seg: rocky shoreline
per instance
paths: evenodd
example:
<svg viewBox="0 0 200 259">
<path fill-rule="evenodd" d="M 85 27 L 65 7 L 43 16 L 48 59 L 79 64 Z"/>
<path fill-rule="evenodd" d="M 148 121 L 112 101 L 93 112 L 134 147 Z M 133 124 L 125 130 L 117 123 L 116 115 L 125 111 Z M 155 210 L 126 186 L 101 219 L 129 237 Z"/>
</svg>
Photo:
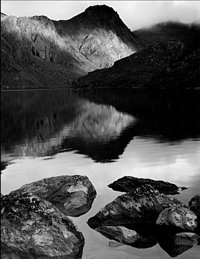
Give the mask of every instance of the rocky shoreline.
<svg viewBox="0 0 200 259">
<path fill-rule="evenodd" d="M 70 176 L 69 175 L 48 178 L 22 186 L 22 187 L 6 195 L 1 195 L 1 255 L 3 259 L 44 258 L 57 258 L 78 259 L 82 258 L 82 253 L 85 241 L 82 233 L 67 216 L 72 216 L 76 217 L 84 214 L 89 211 L 96 196 L 96 190 L 90 181 L 86 176 L 74 175 Z M 172 196 L 172 194 L 177 194 L 180 188 L 171 183 L 149 179 L 130 177 L 132 176 L 126 176 L 108 185 L 114 190 L 125 192 L 103 208 L 95 215 L 88 220 L 88 225 L 93 229 L 110 239 L 109 246 L 114 247 L 126 245 L 138 248 L 147 248 L 155 246 L 157 244 L 172 257 L 177 256 L 196 245 L 200 245 L 200 195 L 197 195 L 190 200 L 188 204 L 184 204 Z"/>
<path fill-rule="evenodd" d="M 125 192 L 126 193 L 118 197 L 104 207 L 94 216 L 88 220 L 88 225 L 112 241 L 111 246 L 127 245 L 138 248 L 147 248 L 152 247 L 158 243 L 162 249 L 166 251 L 171 257 L 175 257 L 181 254 L 196 245 L 200 245 L 200 226 L 199 222 L 200 218 L 200 195 L 197 195 L 190 200 L 188 204 L 184 204 L 172 196 L 172 194 L 176 194 L 181 190 L 188 189 L 184 187 L 180 188 L 171 183 L 149 179 L 136 178 L 130 176 L 126 176 L 108 185 L 113 190 Z"/>
</svg>

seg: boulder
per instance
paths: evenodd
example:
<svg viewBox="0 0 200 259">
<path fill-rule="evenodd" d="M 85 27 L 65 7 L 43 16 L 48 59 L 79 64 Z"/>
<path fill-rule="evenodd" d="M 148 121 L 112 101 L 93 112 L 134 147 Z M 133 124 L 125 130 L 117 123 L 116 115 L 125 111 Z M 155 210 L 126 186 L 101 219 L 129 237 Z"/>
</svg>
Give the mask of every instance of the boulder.
<svg viewBox="0 0 200 259">
<path fill-rule="evenodd" d="M 189 204 L 190 210 L 191 210 L 196 214 L 199 220 L 200 220 L 200 195 L 198 195 L 194 196 L 189 202 Z"/>
<path fill-rule="evenodd" d="M 189 206 L 191 210 L 195 212 L 196 215 L 200 215 L 200 194 L 195 196 L 189 201 Z"/>
<path fill-rule="evenodd" d="M 198 223 L 197 230 L 197 231 L 200 235 L 200 195 L 197 195 L 193 197 L 189 202 L 189 206 L 190 210 L 194 212 L 196 214 L 197 218 L 197 225 Z"/>
<path fill-rule="evenodd" d="M 150 184 L 153 187 L 157 189 L 160 193 L 169 194 L 177 194 L 179 189 L 176 185 L 168 182 L 142 178 L 138 178 L 130 176 L 125 176 L 121 178 L 108 185 L 108 187 L 109 187 L 116 191 L 127 192 L 131 191 L 133 189 L 141 186 L 146 184 Z"/>
<path fill-rule="evenodd" d="M 118 244 L 124 244 L 135 247 L 140 248 L 148 248 L 153 246 L 156 245 L 157 241 L 154 235 L 147 235 L 141 234 L 135 231 L 136 230 L 129 229 L 125 227 L 121 226 L 103 226 L 95 229 L 95 230 L 99 232 L 106 237 L 110 239 L 114 240 L 118 242 Z"/>
<path fill-rule="evenodd" d="M 171 231 L 171 230 L 176 232 L 177 231 L 189 231 L 193 232 L 196 230 L 197 226 L 197 216 L 191 211 L 187 208 L 179 206 L 173 206 L 175 207 L 167 208 L 161 212 L 156 222 L 157 225 L 161 227 L 165 227 L 167 229 Z"/>
<path fill-rule="evenodd" d="M 89 177 L 77 175 L 73 175 L 71 176 L 60 176 L 42 179 L 42 180 L 28 184 L 23 186 L 15 192 L 30 192 L 50 202 L 62 211 L 65 215 L 70 216 L 79 216 L 86 213 L 91 207 L 94 200 L 96 196 L 96 191 L 94 187 L 88 178 Z"/>
<path fill-rule="evenodd" d="M 2 198 L 1 221 L 1 258 L 5 259 L 9 258 L 20 259 L 53 258 L 66 258 L 70 259 L 81 258 L 82 250 L 84 243 L 84 238 L 82 234 L 72 222 L 52 204 L 30 193 L 25 192 L 23 193 L 13 193 L 6 195 Z"/>
<path fill-rule="evenodd" d="M 161 211 L 162 211 L 166 208 L 180 204 L 181 202 L 171 197 L 166 196 L 155 189 L 150 185 L 145 185 L 134 189 L 128 193 L 120 196 L 100 210 L 97 214 L 88 220 L 89 227 L 95 228 L 101 226 L 119 225 L 126 226 L 130 225 L 133 226 L 138 226 L 139 224 L 145 227 L 145 224 L 155 224 L 158 217 Z"/>
</svg>

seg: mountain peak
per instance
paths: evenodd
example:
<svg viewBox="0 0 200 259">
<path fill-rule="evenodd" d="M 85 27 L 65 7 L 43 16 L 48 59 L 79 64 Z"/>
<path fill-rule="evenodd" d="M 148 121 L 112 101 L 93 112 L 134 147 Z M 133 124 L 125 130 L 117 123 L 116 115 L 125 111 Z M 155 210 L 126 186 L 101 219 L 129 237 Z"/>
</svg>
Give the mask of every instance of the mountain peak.
<svg viewBox="0 0 200 259">
<path fill-rule="evenodd" d="M 93 13 L 100 15 L 117 14 L 116 10 L 115 12 L 113 8 L 106 5 L 93 5 L 95 6 L 91 6 L 86 9 L 85 12 L 89 14 L 95 14 Z"/>
<path fill-rule="evenodd" d="M 89 7 L 85 9 L 85 11 L 67 21 L 62 21 L 62 22 L 70 24 L 78 24 L 78 27 L 80 27 L 80 23 L 83 28 L 103 28 L 112 29 L 116 27 L 126 27 L 122 20 L 120 18 L 117 12 L 112 8 L 106 5 L 95 5 L 93 6 L 89 6 Z"/>
<path fill-rule="evenodd" d="M 126 44 L 131 48 L 135 49 L 139 49 L 139 47 L 134 37 L 134 35 L 121 19 L 116 11 L 112 8 L 106 5 L 96 5 L 88 7 L 84 12 L 83 12 L 74 17 L 67 21 L 63 20 L 59 21 L 59 23 L 65 28 L 63 29 L 69 33 L 67 34 L 74 34 L 74 32 L 79 31 L 84 32 L 88 34 L 88 31 L 94 31 L 92 32 L 103 30 L 114 33 L 117 37 L 118 37 Z"/>
<path fill-rule="evenodd" d="M 118 25 L 124 25 L 117 12 L 112 8 L 106 5 L 94 5 L 96 6 L 91 6 L 86 9 L 84 13 L 89 19 L 94 22 L 95 20 L 96 22 L 98 21 L 103 24 Z"/>
</svg>

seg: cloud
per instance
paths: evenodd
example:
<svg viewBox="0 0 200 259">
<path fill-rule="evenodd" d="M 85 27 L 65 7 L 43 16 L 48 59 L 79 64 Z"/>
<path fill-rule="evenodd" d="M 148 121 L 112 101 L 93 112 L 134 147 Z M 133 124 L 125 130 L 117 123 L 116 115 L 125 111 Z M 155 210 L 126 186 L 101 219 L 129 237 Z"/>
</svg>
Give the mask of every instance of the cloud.
<svg viewBox="0 0 200 259">
<path fill-rule="evenodd" d="M 170 1 L 162 1 L 156 2 L 158 1 L 150 2 L 152 1 L 147 2 L 144 1 L 140 2 L 135 2 L 131 4 L 126 3 L 120 12 L 120 6 L 116 6 L 116 10 L 118 10 L 121 17 L 124 21 L 132 30 L 142 27 L 148 26 L 156 23 L 170 20 L 174 20 L 188 23 L 193 22 L 199 19 L 200 15 L 200 2 L 180 2 Z"/>
<path fill-rule="evenodd" d="M 65 20 L 69 19 L 78 14 L 82 12 L 88 7 L 92 5 L 101 4 L 105 4 L 112 7 L 117 11 L 119 15 L 128 27 L 132 30 L 151 25 L 160 22 L 169 20 L 173 20 L 180 21 L 188 23 L 193 22 L 199 20 L 200 14 L 200 2 L 196 1 L 1 1 L 2 7 L 2 12 L 10 15 L 21 16 L 45 15 L 52 19 L 57 20 Z"/>
</svg>

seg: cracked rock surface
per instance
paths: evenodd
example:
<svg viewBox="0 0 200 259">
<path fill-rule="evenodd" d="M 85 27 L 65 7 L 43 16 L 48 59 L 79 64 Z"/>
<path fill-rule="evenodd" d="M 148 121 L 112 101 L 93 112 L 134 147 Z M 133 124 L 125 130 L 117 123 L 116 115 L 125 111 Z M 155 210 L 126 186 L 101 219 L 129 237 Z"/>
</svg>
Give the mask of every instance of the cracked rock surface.
<svg viewBox="0 0 200 259">
<path fill-rule="evenodd" d="M 69 258 L 71 259 L 76 258 L 82 253 L 82 248 L 84 244 L 84 238 L 82 234 L 70 219 L 69 219 L 54 206 L 50 202 L 43 200 L 37 196 L 27 192 L 21 193 L 13 193 L 3 196 L 1 200 L 2 204 L 1 217 L 1 258 L 5 259 L 10 258 L 25 258 L 29 259 L 44 258 Z"/>
<path fill-rule="evenodd" d="M 43 179 L 23 186 L 19 189 L 13 192 L 29 192 L 34 194 L 52 203 L 67 216 L 79 216 L 86 213 L 91 207 L 94 200 L 96 196 L 96 191 L 94 187 L 90 181 L 87 176 L 74 175 L 70 176 L 64 175 L 62 176 L 52 177 Z"/>
</svg>

